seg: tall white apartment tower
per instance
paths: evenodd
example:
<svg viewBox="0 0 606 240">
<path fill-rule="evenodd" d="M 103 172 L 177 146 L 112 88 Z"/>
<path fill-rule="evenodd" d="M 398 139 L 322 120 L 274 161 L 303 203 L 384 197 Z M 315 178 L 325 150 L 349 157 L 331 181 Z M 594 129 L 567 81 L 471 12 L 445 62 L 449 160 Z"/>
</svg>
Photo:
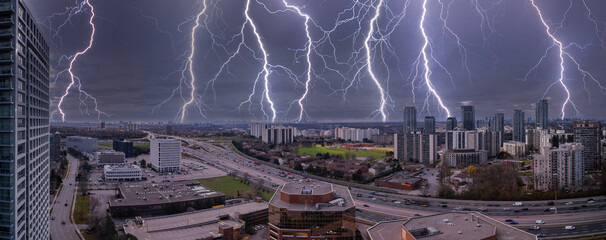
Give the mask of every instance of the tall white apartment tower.
<svg viewBox="0 0 606 240">
<path fill-rule="evenodd" d="M 36 21 L 31 15 L 23 0 L 0 0 L 0 239 L 32 239 L 36 240 L 49 239 L 49 47 L 36 25 Z"/>
<path fill-rule="evenodd" d="M 170 139 L 166 138 L 164 139 L 152 139 L 150 142 L 150 161 L 152 168 L 158 172 L 180 172 L 181 158 L 181 141 L 176 139 Z"/>
</svg>

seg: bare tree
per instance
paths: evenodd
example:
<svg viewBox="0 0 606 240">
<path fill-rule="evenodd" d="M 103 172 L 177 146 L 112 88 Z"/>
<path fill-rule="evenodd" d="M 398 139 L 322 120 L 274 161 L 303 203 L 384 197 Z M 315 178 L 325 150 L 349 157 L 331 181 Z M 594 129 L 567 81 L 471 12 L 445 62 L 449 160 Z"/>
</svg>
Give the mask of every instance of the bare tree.
<svg viewBox="0 0 606 240">
<path fill-rule="evenodd" d="M 91 214 L 95 212 L 96 208 L 100 206 L 101 204 L 101 202 L 96 198 L 91 196 L 89 199 L 89 206 L 90 212 Z"/>
<path fill-rule="evenodd" d="M 79 190 L 83 196 L 86 196 L 88 192 L 89 186 L 88 182 L 86 181 L 81 181 L 78 183 L 79 189 Z"/>
</svg>

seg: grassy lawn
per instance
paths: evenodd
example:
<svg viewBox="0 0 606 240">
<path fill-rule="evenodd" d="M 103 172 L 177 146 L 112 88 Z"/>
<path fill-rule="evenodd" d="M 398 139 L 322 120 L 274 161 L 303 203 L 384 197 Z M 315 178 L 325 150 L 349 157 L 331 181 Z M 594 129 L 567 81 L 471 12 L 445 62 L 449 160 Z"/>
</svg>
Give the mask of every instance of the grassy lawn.
<svg viewBox="0 0 606 240">
<path fill-rule="evenodd" d="M 99 142 L 98 145 L 100 147 L 107 147 L 112 148 L 113 146 L 114 145 L 110 142 Z"/>
<path fill-rule="evenodd" d="M 323 154 L 327 152 L 333 155 L 343 155 L 343 156 L 347 153 L 354 154 L 360 157 L 366 157 L 371 156 L 375 158 L 375 159 L 379 159 L 385 157 L 385 150 L 381 149 L 382 150 L 368 150 L 346 149 L 336 149 L 323 147 L 316 145 L 315 147 L 305 148 L 299 148 L 298 151 L 299 154 L 306 154 L 314 156 L 318 153 L 322 153 Z"/>
<path fill-rule="evenodd" d="M 88 221 L 88 216 L 90 212 L 90 209 L 88 205 L 89 204 L 90 196 L 83 196 L 79 193 L 76 197 L 76 205 L 74 209 L 74 220 L 76 224 L 86 224 Z"/>
<path fill-rule="evenodd" d="M 240 178 L 236 178 L 235 180 L 233 176 L 223 176 L 219 177 L 204 179 L 197 179 L 201 184 L 211 189 L 234 197 L 234 198 L 238 198 L 236 193 L 239 191 L 242 197 L 251 192 L 253 187 L 252 183 L 249 185 L 240 182 Z M 262 192 L 263 199 L 267 201 L 271 198 L 274 193 L 273 189 L 267 192 L 268 189 Z"/>
</svg>

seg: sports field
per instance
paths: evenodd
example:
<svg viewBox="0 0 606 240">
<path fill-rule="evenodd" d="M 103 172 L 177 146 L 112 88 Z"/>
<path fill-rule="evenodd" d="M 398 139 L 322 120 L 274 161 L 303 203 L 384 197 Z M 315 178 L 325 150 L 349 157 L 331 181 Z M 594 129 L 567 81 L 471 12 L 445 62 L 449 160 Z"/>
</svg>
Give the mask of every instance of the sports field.
<svg viewBox="0 0 606 240">
<path fill-rule="evenodd" d="M 340 155 L 344 156 L 346 153 L 353 154 L 360 157 L 366 157 L 371 156 L 377 159 L 384 158 L 387 151 L 393 151 L 393 148 L 372 148 L 372 150 L 347 149 L 335 148 L 329 148 L 323 147 L 319 145 L 315 145 L 317 146 L 306 148 L 299 148 L 298 151 L 299 154 L 306 154 L 314 156 L 318 153 L 324 154 L 328 152 L 329 154 L 334 155 Z"/>
</svg>

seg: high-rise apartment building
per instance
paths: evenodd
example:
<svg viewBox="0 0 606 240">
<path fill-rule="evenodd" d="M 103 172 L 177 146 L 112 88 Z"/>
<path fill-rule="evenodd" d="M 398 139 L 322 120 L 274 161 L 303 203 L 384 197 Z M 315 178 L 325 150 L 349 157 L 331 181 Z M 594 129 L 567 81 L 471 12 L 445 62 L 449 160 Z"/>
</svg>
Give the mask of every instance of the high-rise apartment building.
<svg viewBox="0 0 606 240">
<path fill-rule="evenodd" d="M 513 135 L 513 141 L 521 142 L 525 142 L 525 125 L 524 112 L 521 110 L 516 110 L 518 109 L 514 110 L 513 125 L 513 132 L 512 137 Z"/>
<path fill-rule="evenodd" d="M 257 138 L 261 138 L 263 134 L 263 129 L 269 128 L 269 124 L 263 123 L 250 123 L 250 135 L 254 136 Z"/>
<path fill-rule="evenodd" d="M 379 129 L 373 128 L 369 128 L 365 129 L 357 128 L 342 127 L 340 128 L 335 128 L 334 133 L 335 139 L 341 139 L 347 141 L 359 142 L 363 142 L 365 138 L 367 141 L 371 139 L 373 135 L 378 135 L 379 133 Z"/>
<path fill-rule="evenodd" d="M 181 141 L 176 139 L 163 138 L 159 139 L 150 139 L 150 163 L 153 169 L 159 172 L 180 172 L 181 158 Z"/>
<path fill-rule="evenodd" d="M 406 133 L 400 133 L 398 134 L 394 134 L 394 157 L 399 160 L 404 161 L 409 161 L 422 163 L 427 164 L 434 164 L 437 160 L 437 136 L 434 134 Z"/>
<path fill-rule="evenodd" d="M 493 118 L 491 123 L 491 127 L 493 131 L 496 131 L 500 132 L 500 138 L 501 146 L 502 146 L 504 139 L 505 132 L 504 131 L 504 113 L 496 113 Z"/>
<path fill-rule="evenodd" d="M 49 239 L 49 100 L 49 48 L 47 44 L 23 0 L 0 0 L 0 131 L 0 192 L 0 239 Z"/>
<path fill-rule="evenodd" d="M 574 142 L 581 143 L 584 147 L 583 154 L 585 162 L 585 170 L 591 171 L 600 170 L 601 166 L 601 132 L 600 130 L 601 126 L 600 122 L 592 122 L 587 121 L 583 122 L 573 122 Z"/>
<path fill-rule="evenodd" d="M 455 130 L 457 127 L 457 119 L 454 117 L 448 117 L 446 121 L 446 130 L 448 131 Z"/>
<path fill-rule="evenodd" d="M 436 131 L 434 130 L 436 129 L 435 122 L 435 117 L 431 116 L 427 116 L 425 117 L 424 128 L 424 133 L 427 134 L 435 134 Z"/>
<path fill-rule="evenodd" d="M 267 143 L 278 144 L 288 144 L 294 142 L 294 136 L 296 136 L 296 128 L 289 126 L 274 126 L 268 128 L 266 124 L 263 128 L 262 136 L 261 137 L 263 142 Z"/>
<path fill-rule="evenodd" d="M 545 154 L 539 155 L 535 155 L 533 159 L 533 174 L 535 190 L 559 190 L 563 189 L 572 191 L 581 190 L 584 184 L 585 164 L 583 160 L 583 153 L 584 146 L 579 143 L 567 143 L 559 146 L 559 148 L 554 148 L 546 147 Z"/>
<path fill-rule="evenodd" d="M 549 125 L 548 124 L 548 104 L 547 100 L 542 100 L 538 102 L 537 102 L 535 107 L 536 123 L 536 128 L 544 129 L 548 129 Z"/>
<path fill-rule="evenodd" d="M 416 123 L 417 123 L 416 111 L 416 107 L 405 107 L 404 112 L 404 133 L 408 133 L 415 132 L 417 129 Z"/>
<path fill-rule="evenodd" d="M 463 121 L 462 126 L 464 130 L 475 130 L 475 113 L 474 106 L 461 106 L 462 116 Z"/>
</svg>

